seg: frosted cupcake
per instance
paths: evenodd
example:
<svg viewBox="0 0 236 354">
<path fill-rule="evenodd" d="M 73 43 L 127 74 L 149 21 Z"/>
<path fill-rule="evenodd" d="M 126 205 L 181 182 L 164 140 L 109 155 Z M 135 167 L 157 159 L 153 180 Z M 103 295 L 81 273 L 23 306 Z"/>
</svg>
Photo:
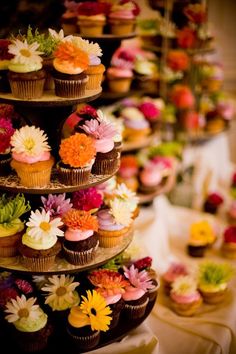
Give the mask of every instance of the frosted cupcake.
<svg viewBox="0 0 236 354">
<path fill-rule="evenodd" d="M 83 72 L 88 68 L 89 64 L 89 58 L 87 53 L 82 50 L 76 45 L 71 41 L 65 41 L 60 43 L 59 44 L 54 52 L 54 56 L 53 65 L 54 69 L 52 75 L 55 85 L 55 92 L 56 96 L 68 98 L 77 98 L 85 95 L 85 91 L 86 85 L 88 81 L 88 76 Z"/>
<path fill-rule="evenodd" d="M 40 308 L 38 304 L 35 304 L 37 299 L 33 297 L 27 299 L 23 294 L 20 298 L 18 295 L 15 300 L 13 299 L 7 302 L 5 312 L 6 314 L 5 319 L 9 322 L 10 326 L 10 332 L 14 341 L 19 349 L 26 352 L 36 352 L 45 349 L 47 346 L 49 335 L 51 334 L 52 330 L 48 322 L 48 317 L 44 311 Z"/>
<path fill-rule="evenodd" d="M 0 199 L 0 212 L 1 216 L 0 221 L 0 257 L 10 257 L 18 255 L 18 247 L 21 241 L 21 238 L 24 231 L 24 222 L 19 218 L 25 213 L 30 210 L 30 206 L 28 202 L 27 204 L 23 195 L 19 194 L 16 195 L 15 198 L 6 198 L 6 194 L 3 194 Z"/>
<path fill-rule="evenodd" d="M 216 304 L 220 303 L 224 301 L 228 290 L 228 284 L 230 280 L 234 274 L 234 270 L 232 266 L 228 263 L 205 262 L 205 263 L 200 264 L 199 268 L 198 281 L 198 287 L 201 294 L 203 298 L 203 301 L 209 304 Z"/>
<path fill-rule="evenodd" d="M 125 236 L 130 232 L 133 221 L 133 213 L 130 209 L 130 205 L 119 199 L 119 198 L 115 197 L 115 198 L 109 201 L 110 208 L 101 209 L 97 214 L 98 220 L 98 231 L 99 243 L 100 247 L 108 248 L 116 246 L 120 244 Z"/>
<path fill-rule="evenodd" d="M 8 48 L 9 53 L 14 55 L 14 58 L 10 60 L 8 76 L 10 84 L 12 95 L 17 98 L 22 99 L 37 99 L 42 97 L 43 93 L 44 86 L 46 74 L 42 67 L 42 52 L 38 51 L 39 45 L 37 42 L 31 43 L 33 44 L 28 44 L 26 40 L 22 41 L 15 39 L 11 43 Z"/>
<path fill-rule="evenodd" d="M 140 271 L 131 264 L 130 268 L 124 267 L 124 274 L 125 278 L 129 280 L 130 285 L 125 288 L 125 292 L 122 296 L 125 302 L 125 306 L 124 311 L 125 316 L 131 320 L 137 319 L 143 317 L 145 313 L 147 305 L 149 301 L 148 290 L 153 288 L 154 286 L 152 283 L 151 279 L 148 274 L 148 272 L 144 270 Z"/>
<path fill-rule="evenodd" d="M 77 20 L 78 12 L 78 8 L 79 4 L 74 1 L 69 0 L 65 0 L 64 2 L 65 10 L 61 17 L 61 22 L 62 28 L 64 32 L 66 35 L 70 35 L 75 33 L 78 31 Z"/>
<path fill-rule="evenodd" d="M 173 309 L 178 315 L 183 316 L 193 316 L 198 310 L 202 303 L 202 298 L 197 288 L 197 283 L 191 276 L 185 275 L 187 276 L 181 276 L 176 279 L 172 284 L 171 292 L 170 293 L 171 305 Z"/>
<path fill-rule="evenodd" d="M 230 259 L 236 259 L 236 226 L 232 225 L 234 226 L 230 226 L 225 229 L 223 235 L 223 239 L 221 247 L 221 251 L 223 256 Z"/>
<path fill-rule="evenodd" d="M 48 278 L 45 284 L 41 289 L 45 298 L 45 304 L 49 309 L 50 317 L 53 321 L 53 324 L 57 331 L 57 335 L 59 333 L 64 334 L 66 324 L 70 309 L 74 306 L 76 306 L 79 304 L 80 300 L 79 294 L 76 290 L 80 283 L 74 281 L 74 277 L 72 276 L 61 274 L 63 275 L 54 275 Z"/>
<path fill-rule="evenodd" d="M 84 134 L 77 133 L 68 137 L 70 138 L 63 139 L 60 145 L 59 154 L 62 160 L 57 163 L 58 178 L 62 184 L 69 185 L 82 185 L 88 183 L 95 157 L 96 149 L 94 139 Z"/>
<path fill-rule="evenodd" d="M 121 156 L 120 166 L 118 171 L 117 178 L 117 182 L 120 183 L 125 183 L 125 184 L 128 188 L 134 192 L 136 192 L 138 188 L 138 177 L 137 179 L 138 173 L 138 169 L 139 171 L 137 159 L 134 155 L 128 154 L 129 155 L 125 155 Z"/>
<path fill-rule="evenodd" d="M 189 274 L 185 265 L 181 263 L 172 263 L 168 268 L 162 275 L 162 283 L 164 287 L 165 292 L 168 296 L 170 294 L 171 286 L 174 281 L 180 276 L 185 276 Z"/>
<path fill-rule="evenodd" d="M 95 286 L 95 290 L 105 298 L 106 303 L 112 311 L 112 319 L 108 329 L 112 329 L 117 326 L 119 321 L 121 312 L 124 307 L 124 300 L 122 299 L 122 295 L 125 291 L 124 288 L 129 285 L 129 282 L 118 272 L 106 269 L 98 269 L 100 270 L 95 270 L 88 274 L 88 278 L 93 285 Z"/>
<path fill-rule="evenodd" d="M 12 152 L 12 156 L 11 167 L 16 170 L 17 175 L 20 179 L 20 182 L 23 186 L 31 188 L 38 187 L 46 187 L 50 182 L 51 173 L 52 167 L 54 163 L 54 159 L 50 153 L 50 147 L 48 144 L 46 135 L 41 129 L 34 126 L 25 126 L 15 131 L 15 132 L 11 138 Z"/>
<path fill-rule="evenodd" d="M 133 78 L 133 73 L 131 69 L 125 68 L 116 67 L 112 66 L 114 67 L 109 67 L 106 72 L 106 77 L 108 85 L 108 86 L 111 92 L 118 93 L 124 93 L 129 92 Z"/>
<path fill-rule="evenodd" d="M 210 193 L 206 198 L 203 205 L 203 210 L 208 213 L 213 214 L 213 215 L 216 214 L 219 209 L 219 208 L 223 203 L 224 199 L 223 198 L 220 194 L 216 193 Z"/>
<path fill-rule="evenodd" d="M 114 149 L 115 145 L 113 139 L 117 132 L 114 124 L 113 124 L 106 119 L 101 110 L 97 110 L 97 119 L 93 119 L 84 123 L 81 127 L 85 132 L 87 134 L 94 140 L 95 144 L 96 151 L 96 155 L 94 163 L 92 167 L 92 173 L 100 175 L 113 174 L 118 167 L 120 154 Z"/>
<path fill-rule="evenodd" d="M 25 267 L 33 271 L 39 272 L 46 271 L 52 267 L 54 263 L 56 255 L 60 252 L 61 248 L 61 244 L 58 240 L 58 236 L 60 237 L 64 235 L 64 232 L 59 228 L 62 224 L 61 218 L 56 218 L 50 221 L 50 216 L 49 212 L 42 211 L 36 210 L 35 212 L 31 211 L 30 219 L 26 224 L 28 227 L 25 234 L 22 237 L 21 243 L 19 246 L 19 251 L 22 257 L 22 261 Z"/>
<path fill-rule="evenodd" d="M 74 37 L 73 42 L 82 50 L 88 54 L 89 59 L 89 63 L 88 67 L 85 71 L 84 73 L 88 76 L 88 81 L 86 84 L 86 90 L 96 90 L 100 88 L 101 88 L 102 78 L 103 80 L 103 75 L 105 71 L 105 67 L 101 62 L 102 51 L 100 47 L 97 43 L 90 42 L 79 37 Z"/>
<path fill-rule="evenodd" d="M 100 35 L 103 33 L 103 29 L 106 23 L 106 15 L 105 17 L 106 8 L 105 4 L 97 2 L 87 1 L 80 3 L 78 7 L 78 21 L 77 23 L 79 27 L 81 37 L 82 36 L 95 36 L 95 37 Z"/>
<path fill-rule="evenodd" d="M 14 133 L 15 129 L 14 129 L 10 120 L 4 118 L 0 118 L 0 175 L 7 175 L 9 174 L 11 170 L 10 166 L 11 156 L 11 149 L 10 142 L 11 138 Z"/>
<path fill-rule="evenodd" d="M 115 4 L 112 6 L 108 16 L 108 22 L 110 26 L 110 32 L 114 35 L 126 35 L 133 32 L 135 30 L 136 22 L 136 16 L 137 16 L 139 12 L 139 8 L 137 4 L 133 1 L 129 1 L 123 2 L 119 1 L 118 4 Z"/>
<path fill-rule="evenodd" d="M 194 223 L 190 226 L 190 237 L 189 239 L 187 249 L 188 247 L 188 254 L 193 257 L 203 257 L 208 246 L 212 245 L 215 241 L 216 240 L 216 236 L 215 232 L 213 228 L 208 221 L 204 220 L 203 221 L 199 221 Z"/>
<path fill-rule="evenodd" d="M 72 343 L 77 350 L 88 350 L 93 348 L 99 343 L 101 330 L 105 332 L 109 329 L 109 325 L 111 321 L 112 317 L 108 315 L 112 314 L 110 307 L 106 305 L 106 302 L 103 296 L 102 296 L 94 290 L 86 290 L 86 296 L 82 296 L 82 300 L 79 306 L 72 307 L 69 314 L 68 319 L 67 328 L 67 332 Z M 91 311 L 92 308 L 95 311 Z"/>
<path fill-rule="evenodd" d="M 138 108 L 134 107 L 126 107 L 121 111 L 121 116 L 124 120 L 124 127 L 123 136 L 124 140 L 129 141 L 139 141 L 147 137 L 150 133 L 151 132 L 149 123 L 145 118 L 141 111 Z"/>
<path fill-rule="evenodd" d="M 66 226 L 65 237 L 63 245 L 63 251 L 66 259 L 69 263 L 77 265 L 83 265 L 89 263 L 94 259 L 96 252 L 99 243 L 97 234 L 95 233 L 98 229 L 98 221 L 96 216 L 92 215 L 88 212 L 74 209 L 72 209 L 66 213 L 63 219 L 63 221 Z"/>
</svg>

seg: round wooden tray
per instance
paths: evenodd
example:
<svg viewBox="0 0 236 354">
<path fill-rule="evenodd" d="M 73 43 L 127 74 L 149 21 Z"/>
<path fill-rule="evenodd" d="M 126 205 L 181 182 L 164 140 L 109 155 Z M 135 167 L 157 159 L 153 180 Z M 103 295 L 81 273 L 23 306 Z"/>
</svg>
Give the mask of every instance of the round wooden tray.
<svg viewBox="0 0 236 354">
<path fill-rule="evenodd" d="M 102 91 L 101 87 L 100 89 L 96 90 L 87 90 L 85 95 L 77 98 L 65 98 L 56 96 L 54 92 L 49 90 L 44 92 L 42 97 L 38 99 L 19 99 L 12 96 L 12 93 L 0 93 L 0 101 L 10 104 L 19 105 L 26 107 L 52 107 L 69 106 L 73 106 L 73 105 L 94 100 L 99 97 Z"/>
<path fill-rule="evenodd" d="M 19 179 L 17 175 L 12 173 L 7 176 L 0 176 L 0 190 L 4 190 L 15 193 L 38 194 L 62 193 L 67 192 L 72 192 L 91 187 L 102 183 L 106 181 L 116 174 L 118 170 L 115 170 L 113 174 L 105 175 L 100 175 L 90 174 L 90 178 L 88 183 L 81 185 L 69 186 L 71 185 L 65 185 L 59 182 L 56 170 L 53 168 L 51 179 L 51 181 L 49 185 L 45 187 L 35 188 L 29 188 L 24 186 L 20 184 Z"/>
<path fill-rule="evenodd" d="M 87 39 L 95 40 L 95 39 L 99 41 L 100 40 L 109 41 L 113 41 L 117 40 L 120 41 L 122 40 L 134 38 L 137 34 L 136 32 L 132 32 L 124 35 L 119 35 L 107 34 L 103 34 L 96 36 L 88 36 L 82 35 L 82 38 Z M 80 35 L 79 33 L 78 35 Z"/>
<path fill-rule="evenodd" d="M 73 265 L 69 263 L 63 258 L 57 256 L 53 266 L 50 270 L 42 272 L 43 271 L 33 271 L 24 267 L 24 266 L 21 262 L 21 256 L 13 257 L 7 257 L 9 258 L 0 257 L 0 269 L 7 271 L 11 271 L 15 273 L 34 274 L 43 274 L 47 275 L 54 274 L 66 274 L 70 273 L 81 272 L 95 268 L 96 268 L 104 264 L 124 251 L 128 246 L 132 240 L 133 236 L 133 230 L 131 230 L 128 235 L 124 237 L 122 242 L 115 247 L 111 248 L 104 248 L 98 247 L 95 258 L 91 263 L 84 265 Z"/>
</svg>

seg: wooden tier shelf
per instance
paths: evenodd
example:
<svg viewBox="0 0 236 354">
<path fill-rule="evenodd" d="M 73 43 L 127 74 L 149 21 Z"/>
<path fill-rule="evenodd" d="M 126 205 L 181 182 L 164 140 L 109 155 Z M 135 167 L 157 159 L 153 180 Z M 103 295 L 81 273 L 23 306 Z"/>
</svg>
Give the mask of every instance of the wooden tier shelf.
<svg viewBox="0 0 236 354">
<path fill-rule="evenodd" d="M 30 274 L 28 275 L 41 274 L 47 275 L 56 274 L 65 274 L 82 272 L 93 269 L 99 267 L 115 257 L 124 251 L 129 245 L 132 240 L 133 236 L 133 230 L 131 229 L 128 235 L 125 236 L 120 244 L 115 247 L 111 248 L 104 248 L 98 247 L 95 257 L 93 261 L 85 265 L 73 265 L 69 263 L 62 257 L 57 257 L 53 266 L 50 270 L 42 272 L 43 271 L 33 271 L 24 267 L 24 266 L 21 262 L 21 256 L 13 257 L 7 257 L 9 258 L 0 257 L 0 269 L 17 273 Z"/>
<path fill-rule="evenodd" d="M 72 192 L 98 185 L 106 181 L 116 174 L 118 170 L 115 170 L 113 174 L 105 175 L 100 175 L 90 174 L 90 178 L 88 183 L 81 185 L 69 186 L 71 185 L 65 185 L 59 182 L 56 170 L 53 170 L 51 178 L 51 181 L 49 185 L 45 187 L 35 188 L 29 188 L 24 186 L 20 184 L 19 179 L 17 175 L 12 173 L 7 176 L 0 176 L 0 190 L 8 191 L 14 193 L 37 194 L 44 194 L 57 193 Z"/>
<path fill-rule="evenodd" d="M 134 38 L 137 34 L 136 32 L 132 32 L 124 35 L 116 35 L 108 33 L 106 33 L 96 36 L 89 36 L 81 35 L 82 38 L 90 40 L 102 41 L 100 40 L 109 41 L 120 41 L 122 40 Z M 80 37 L 80 34 L 78 34 L 79 35 Z"/>
</svg>

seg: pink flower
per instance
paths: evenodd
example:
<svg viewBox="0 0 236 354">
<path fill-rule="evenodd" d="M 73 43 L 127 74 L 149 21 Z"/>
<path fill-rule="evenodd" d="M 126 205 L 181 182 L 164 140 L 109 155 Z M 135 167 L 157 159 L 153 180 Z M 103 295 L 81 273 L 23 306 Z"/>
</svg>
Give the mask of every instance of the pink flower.
<svg viewBox="0 0 236 354">
<path fill-rule="evenodd" d="M 193 94 L 191 90 L 188 86 L 184 85 L 175 85 L 172 90 L 170 94 L 170 97 L 171 101 L 177 108 L 182 109 L 191 108 L 193 107 L 195 103 L 195 99 Z"/>
<path fill-rule="evenodd" d="M 156 106 L 156 105 L 151 102 L 144 102 L 138 106 L 139 109 L 144 115 L 146 119 L 150 121 L 154 121 L 158 119 L 160 116 L 160 111 Z"/>
<path fill-rule="evenodd" d="M 86 123 L 80 127 L 89 135 L 95 139 L 99 139 L 97 140 L 104 139 L 110 139 L 112 140 L 114 136 L 115 136 L 117 132 L 116 129 L 112 123 L 110 123 L 103 121 L 99 121 L 95 119 L 93 119 L 89 121 L 84 122 Z"/>
<path fill-rule="evenodd" d="M 134 5 L 133 13 L 135 16 L 139 15 L 140 11 L 141 11 L 140 8 L 137 3 L 133 0 L 121 0 L 120 3 L 120 4 L 131 3 Z"/>
<path fill-rule="evenodd" d="M 4 118 L 0 118 L 0 153 L 5 153 L 6 150 L 10 147 L 10 143 L 11 137 L 14 133 L 15 130 L 12 126 L 12 122 L 11 124 L 10 120 Z"/>
<path fill-rule="evenodd" d="M 72 196 L 72 200 L 73 206 L 75 209 L 89 211 L 93 209 L 95 209 L 100 208 L 103 203 L 102 197 L 100 193 L 97 191 L 95 187 L 91 187 L 91 188 L 81 190 L 73 193 Z"/>
<path fill-rule="evenodd" d="M 132 50 L 131 50 L 128 48 L 119 47 L 114 53 L 111 60 L 111 65 L 116 67 L 130 69 L 131 71 L 134 67 L 134 63 L 136 59 L 136 57 Z"/>
<path fill-rule="evenodd" d="M 27 280 L 18 278 L 15 280 L 15 284 L 20 291 L 21 293 L 25 294 L 29 294 L 33 293 L 33 288 L 32 286 Z"/>
<path fill-rule="evenodd" d="M 128 268 L 124 266 L 123 268 L 125 277 L 128 279 L 132 286 L 141 289 L 146 292 L 148 289 L 152 289 L 154 286 L 152 283 L 152 281 L 148 274 L 148 272 L 144 270 L 141 271 L 133 265 L 131 265 L 130 268 Z"/>
<path fill-rule="evenodd" d="M 162 156 L 157 156 L 153 157 L 150 161 L 152 162 L 150 163 L 153 163 L 158 167 L 162 169 L 171 169 L 172 167 L 172 160 L 170 158 Z"/>
<path fill-rule="evenodd" d="M 229 242 L 233 242 L 236 243 L 236 226 L 229 226 L 224 232 L 224 242 L 229 243 Z"/>
<path fill-rule="evenodd" d="M 53 218 L 57 217 L 61 217 L 68 211 L 72 208 L 72 204 L 70 203 L 70 199 L 64 199 L 66 198 L 66 194 L 64 192 L 63 194 L 55 195 L 49 194 L 48 197 L 49 198 L 41 197 L 41 200 L 43 204 L 43 208 L 44 208 L 46 212 L 50 211 L 50 217 L 54 217 Z"/>
</svg>

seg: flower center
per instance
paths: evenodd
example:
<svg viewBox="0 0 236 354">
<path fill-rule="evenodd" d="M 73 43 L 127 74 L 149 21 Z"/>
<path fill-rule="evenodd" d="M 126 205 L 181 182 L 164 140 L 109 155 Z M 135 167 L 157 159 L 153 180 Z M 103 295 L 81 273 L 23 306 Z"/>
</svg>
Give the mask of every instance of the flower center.
<svg viewBox="0 0 236 354">
<path fill-rule="evenodd" d="M 21 49 L 20 52 L 21 55 L 26 57 L 30 57 L 31 56 L 31 52 L 27 49 Z"/>
<path fill-rule="evenodd" d="M 18 311 L 18 316 L 21 318 L 26 317 L 26 319 L 29 315 L 29 312 L 27 308 L 23 308 Z"/>
<path fill-rule="evenodd" d="M 30 138 L 26 138 L 28 139 L 25 139 L 24 144 L 24 146 L 26 150 L 30 150 L 30 151 L 35 147 L 35 143 L 34 139 Z"/>
<path fill-rule="evenodd" d="M 57 296 L 62 296 L 66 294 L 66 292 L 67 292 L 65 287 L 59 287 L 56 291 Z"/>
<path fill-rule="evenodd" d="M 49 231 L 51 227 L 49 223 L 47 222 L 41 222 L 40 224 L 40 228 L 44 231 Z"/>
<path fill-rule="evenodd" d="M 95 309 L 93 307 L 91 310 L 91 314 L 95 315 L 96 317 L 96 313 L 97 314 Z"/>
</svg>

